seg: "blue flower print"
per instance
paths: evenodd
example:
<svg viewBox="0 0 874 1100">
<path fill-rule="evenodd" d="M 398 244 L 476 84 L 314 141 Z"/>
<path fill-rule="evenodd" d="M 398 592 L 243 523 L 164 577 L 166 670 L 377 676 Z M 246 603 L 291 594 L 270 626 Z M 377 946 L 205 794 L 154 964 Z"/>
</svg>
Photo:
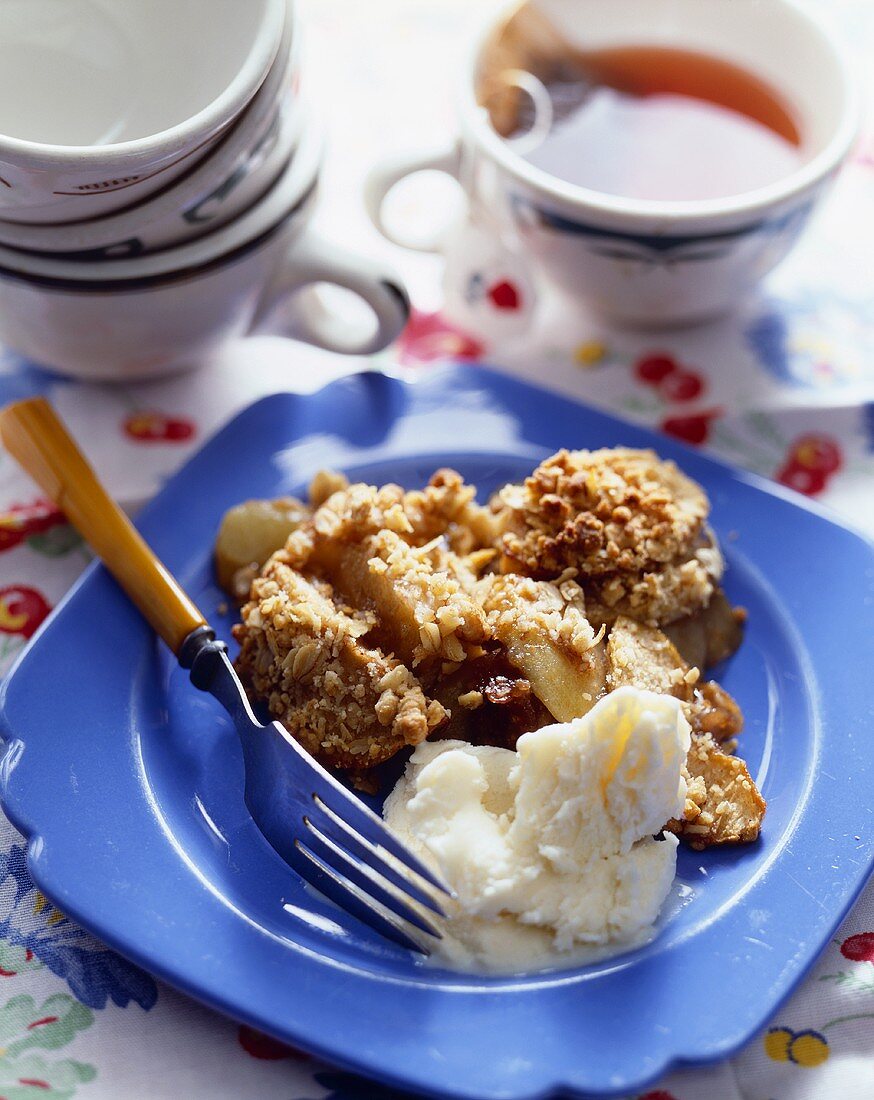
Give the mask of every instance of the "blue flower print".
<svg viewBox="0 0 874 1100">
<path fill-rule="evenodd" d="M 770 300 L 746 328 L 745 337 L 761 366 L 780 382 L 795 388 L 825 390 L 855 385 L 874 379 L 874 314 L 871 300 L 854 300 L 829 292 L 813 289 L 799 292 L 791 298 Z"/>
<path fill-rule="evenodd" d="M 75 997 L 84 1004 L 95 1009 L 103 1009 L 109 1000 L 120 1007 L 125 1007 L 132 1001 L 148 1011 L 157 1001 L 157 985 L 151 977 L 98 942 L 52 906 L 31 881 L 26 865 L 25 848 L 14 843 L 8 851 L 0 853 L 0 937 L 29 951 L 55 974 L 66 981 Z"/>
</svg>

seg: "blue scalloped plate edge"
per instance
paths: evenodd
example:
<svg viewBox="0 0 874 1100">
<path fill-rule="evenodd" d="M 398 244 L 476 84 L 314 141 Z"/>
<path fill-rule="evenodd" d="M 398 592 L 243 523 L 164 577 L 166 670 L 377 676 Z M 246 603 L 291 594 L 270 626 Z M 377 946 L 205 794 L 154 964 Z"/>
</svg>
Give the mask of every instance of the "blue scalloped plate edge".
<svg viewBox="0 0 874 1100">
<path fill-rule="evenodd" d="M 373 1076 L 389 1086 L 439 1098 L 453 1097 L 462 1100 L 510 1096 L 514 1100 L 542 1100 L 567 1094 L 584 1097 L 624 1095 L 647 1087 L 670 1069 L 713 1064 L 738 1052 L 768 1021 L 778 1007 L 786 1001 L 854 903 L 874 867 L 874 845 L 870 844 L 863 868 L 855 873 L 852 887 L 829 916 L 826 935 L 819 935 L 816 946 L 799 950 L 779 991 L 743 1029 L 743 1033 L 708 1042 L 706 1055 L 697 1045 L 678 1041 L 649 1060 L 647 1070 L 613 1088 L 592 1093 L 565 1074 L 527 1091 L 470 1092 L 458 1087 L 433 1088 L 343 1050 L 317 1041 L 310 1034 L 297 1034 L 255 1011 L 245 1011 L 231 998 L 193 989 L 179 967 L 159 965 L 109 923 L 105 924 L 91 912 L 78 911 L 75 903 L 54 894 L 51 873 L 44 865 L 45 841 L 26 811 L 26 791 L 15 790 L 15 767 L 23 746 L 12 734 L 6 711 L 8 687 L 47 629 L 101 568 L 97 562 L 86 569 L 20 655 L 0 687 L 0 734 L 8 739 L 0 764 L 0 800 L 10 820 L 28 839 L 28 866 L 36 885 L 71 917 L 119 952 L 167 982 L 225 1014 L 294 1043 L 333 1064 L 353 1072 Z M 598 417 L 626 427 L 629 445 L 650 445 L 688 467 L 709 467 L 793 506 L 858 539 L 867 548 L 874 568 L 874 544 L 863 534 L 854 530 L 825 508 L 771 482 L 643 428 L 597 410 L 588 410 Z M 514 391 L 586 410 L 584 404 L 484 367 L 447 367 L 434 368 L 422 379 L 375 374 L 409 386 L 465 385 L 466 377 L 501 391 Z M 272 395 L 248 407 L 204 444 L 138 517 L 138 526 L 148 526 L 153 513 L 159 510 L 164 493 L 188 477 L 192 467 L 233 428 L 279 397 L 288 398 L 293 395 Z M 324 397 L 351 380 L 345 377 L 312 394 L 294 395 L 295 402 Z M 371 371 L 351 378 L 366 379 Z"/>
</svg>

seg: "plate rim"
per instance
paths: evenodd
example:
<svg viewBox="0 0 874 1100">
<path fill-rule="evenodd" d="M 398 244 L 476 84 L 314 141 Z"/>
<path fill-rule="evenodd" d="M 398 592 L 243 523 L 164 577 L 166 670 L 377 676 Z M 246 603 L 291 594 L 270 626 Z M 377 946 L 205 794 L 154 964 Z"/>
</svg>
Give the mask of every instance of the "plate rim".
<svg viewBox="0 0 874 1100">
<path fill-rule="evenodd" d="M 154 513 L 159 514 L 166 492 L 197 475 L 197 468 L 248 420 L 256 422 L 263 408 L 285 401 L 296 403 L 325 400 L 336 387 L 362 384 L 369 376 L 403 386 L 405 395 L 421 384 L 446 387 L 448 393 L 459 380 L 466 385 L 471 378 L 498 392 L 505 386 L 532 392 L 538 400 L 545 398 L 582 409 L 606 423 L 647 435 L 660 450 L 694 456 L 696 465 L 702 462 L 766 495 L 779 498 L 842 533 L 860 541 L 874 559 L 874 541 L 836 518 L 828 509 L 753 474 L 640 426 L 567 396 L 484 367 L 443 366 L 413 380 L 372 370 L 341 378 L 310 394 L 275 394 L 264 397 L 241 411 L 208 439 L 143 509 L 137 521 L 148 525 Z M 0 689 L 0 733 L 13 733 L 0 762 L 0 798 L 13 824 L 27 836 L 28 867 L 36 884 L 52 898 L 52 876 L 41 858 L 45 839 L 30 821 L 14 793 L 17 760 L 22 742 L 14 735 L 7 707 L 9 693 L 21 668 L 28 665 L 43 636 L 99 574 L 105 575 L 97 562 L 83 572 L 15 662 Z M 710 1064 L 730 1056 L 745 1045 L 792 992 L 812 964 L 813 958 L 797 966 L 778 999 L 769 999 L 767 1008 L 744 1035 L 727 1043 L 711 1042 L 706 1055 L 684 1048 L 680 1035 L 674 1035 L 670 1050 L 659 1048 L 656 1067 L 616 1087 L 615 1096 L 647 1086 L 672 1066 Z M 183 969 L 132 949 L 129 942 L 100 926 L 100 938 L 151 972 L 219 1011 L 271 1032 L 263 1017 L 244 1011 L 238 1003 L 212 995 L 203 996 L 187 982 Z M 428 1090 L 384 1064 L 377 1069 L 332 1046 L 322 1046 L 309 1035 L 290 1039 L 330 1062 L 358 1073 L 363 1073 L 400 1088 L 415 1088 L 427 1095 L 461 1097 L 480 1095 L 459 1090 Z M 550 1081 L 533 1091 L 499 1093 L 517 1100 L 535 1100 L 588 1087 L 583 1083 L 570 1081 L 565 1073 L 551 1075 L 547 1072 L 539 1076 Z M 850 891 L 830 922 L 832 932 L 840 923 L 864 886 L 864 878 L 858 888 Z M 90 914 L 78 912 L 66 897 L 61 907 L 85 927 L 96 927 Z M 290 1031 L 273 1029 L 273 1033 L 289 1039 Z M 392 410 L 390 420 L 397 420 L 397 410 Z"/>
</svg>

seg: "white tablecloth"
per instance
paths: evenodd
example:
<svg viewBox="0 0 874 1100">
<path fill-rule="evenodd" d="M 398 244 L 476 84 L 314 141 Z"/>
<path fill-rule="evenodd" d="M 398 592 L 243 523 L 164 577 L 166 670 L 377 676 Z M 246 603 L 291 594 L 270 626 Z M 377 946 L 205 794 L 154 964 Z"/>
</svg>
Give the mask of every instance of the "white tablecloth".
<svg viewBox="0 0 874 1100">
<path fill-rule="evenodd" d="M 440 354 L 483 360 L 673 434 L 823 500 L 858 526 L 874 533 L 874 135 L 868 131 L 823 211 L 797 250 L 739 315 L 718 324 L 658 337 L 610 331 L 549 290 L 518 262 L 471 235 L 450 257 L 451 287 L 444 293 L 439 259 L 398 252 L 366 224 L 359 199 L 362 174 L 381 154 L 449 138 L 453 126 L 451 96 L 453 68 L 472 5 L 465 0 L 306 0 L 299 5 L 307 24 L 306 77 L 331 139 L 319 221 L 327 234 L 397 260 L 408 279 L 418 311 L 399 346 L 368 361 L 336 358 L 274 336 L 239 342 L 198 372 L 156 384 L 114 387 L 72 384 L 7 354 L 2 360 L 0 399 L 47 392 L 117 496 L 132 508 L 147 498 L 207 435 L 255 397 L 280 389 L 311 390 L 347 370 L 399 361 L 418 371 Z M 172 1100 L 179 1098 L 296 1100 L 387 1097 L 379 1088 L 318 1064 L 192 1003 L 95 943 L 42 898 L 28 881 L 22 839 L 3 820 L 0 830 L 0 1097 L 101 1100 Z M 798 992 L 738 1057 L 717 1068 L 679 1072 L 643 1093 L 647 1100 L 817 1100 L 874 1097 L 874 888 L 869 887 Z M 88 561 L 79 541 L 6 457 L 0 458 L 0 661 L 6 666 Z M 835 0 L 827 6 L 869 63 L 874 40 L 874 6 L 867 0 Z M 408 194 L 405 216 L 415 218 L 422 200 Z"/>
</svg>

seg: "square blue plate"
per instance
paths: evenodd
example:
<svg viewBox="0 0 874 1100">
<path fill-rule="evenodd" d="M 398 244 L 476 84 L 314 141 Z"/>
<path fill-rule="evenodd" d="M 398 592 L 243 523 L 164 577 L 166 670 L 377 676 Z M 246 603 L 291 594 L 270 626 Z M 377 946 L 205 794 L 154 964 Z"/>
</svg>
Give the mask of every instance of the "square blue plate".
<svg viewBox="0 0 874 1100">
<path fill-rule="evenodd" d="M 639 428 L 487 370 L 446 368 L 409 383 L 371 373 L 344 380 L 310 396 L 276 395 L 247 409 L 190 461 L 141 515 L 141 530 L 225 637 L 231 621 L 211 573 L 211 545 L 223 510 L 242 499 L 299 492 L 318 467 L 332 465 L 358 478 L 420 486 L 437 466 L 451 464 L 488 494 L 498 483 L 520 477 L 557 447 L 654 446 L 705 485 L 713 504 L 713 523 L 727 553 L 729 597 L 750 609 L 747 639 L 719 676 L 747 715 L 740 748 L 770 803 L 762 837 L 753 847 L 679 855 L 678 883 L 653 943 L 621 958 L 581 969 L 505 980 L 456 975 L 416 962 L 305 889 L 256 832 L 243 805 L 241 759 L 235 734 L 214 700 L 196 692 L 102 568 L 91 567 L 35 638 L 2 689 L 2 725 L 8 742 L 0 776 L 4 809 L 29 839 L 29 864 L 34 880 L 59 908 L 145 968 L 216 1008 L 350 1069 L 433 1096 L 518 1100 L 569 1093 L 621 1094 L 638 1090 L 674 1063 L 712 1061 L 732 1053 L 761 1026 L 817 956 L 866 880 L 874 859 L 871 813 L 874 767 L 870 670 L 874 635 L 874 552 L 871 545 L 792 495 Z M 693 1007 L 705 989 L 706 1011 Z"/>
</svg>

